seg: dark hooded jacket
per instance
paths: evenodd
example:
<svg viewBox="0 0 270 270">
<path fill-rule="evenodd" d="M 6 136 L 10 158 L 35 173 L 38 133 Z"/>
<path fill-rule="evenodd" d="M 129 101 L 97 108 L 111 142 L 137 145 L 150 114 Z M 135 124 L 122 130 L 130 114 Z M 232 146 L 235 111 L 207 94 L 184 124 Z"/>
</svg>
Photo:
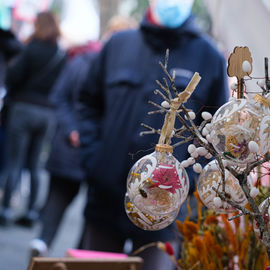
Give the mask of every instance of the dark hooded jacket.
<svg viewBox="0 0 270 270">
<path fill-rule="evenodd" d="M 164 62 L 166 48 L 170 50 L 168 72 L 176 71 L 176 86 L 179 91 L 184 90 L 194 73 L 198 72 L 202 78 L 198 86 L 185 106 L 199 113 L 203 109 L 212 112 L 227 101 L 228 96 L 227 83 L 224 60 L 210 39 L 202 34 L 195 25 L 192 16 L 182 26 L 176 29 L 171 29 L 154 25 L 150 23 L 145 19 L 138 30 L 130 30 L 115 34 L 107 43 L 93 64 L 88 76 L 88 80 L 80 94 L 80 128 L 82 148 L 82 161 L 87 171 L 89 183 L 88 201 L 85 210 L 85 216 L 87 221 L 100 227 L 104 227 L 107 231 L 128 237 L 142 237 L 148 241 L 160 240 L 169 238 L 170 227 L 157 232 L 146 232 L 138 228 L 128 220 L 124 207 L 124 197 L 126 189 L 126 181 L 128 173 L 133 164 L 141 157 L 154 151 L 154 146 L 158 140 L 158 135 L 149 135 L 142 137 L 138 134 L 143 130 L 140 124 L 144 123 L 158 129 L 162 127 L 164 115 L 147 115 L 149 111 L 156 109 L 148 103 L 149 99 L 159 104 L 162 100 L 159 95 L 154 95 L 154 89 L 157 88 L 156 80 L 162 81 L 165 76 L 158 62 Z M 180 162 L 188 157 L 187 149 L 188 143 L 175 149 L 174 155 Z M 194 190 L 194 174 L 189 170 L 189 176 L 192 190 Z M 201 121 L 198 116 L 197 125 Z"/>
</svg>

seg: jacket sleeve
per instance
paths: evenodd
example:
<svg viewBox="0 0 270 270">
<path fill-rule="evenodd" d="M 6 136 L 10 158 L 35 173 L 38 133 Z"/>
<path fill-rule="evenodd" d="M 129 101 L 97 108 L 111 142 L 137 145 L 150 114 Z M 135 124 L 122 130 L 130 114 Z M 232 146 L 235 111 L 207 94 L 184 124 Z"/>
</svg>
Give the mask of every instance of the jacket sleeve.
<svg viewBox="0 0 270 270">
<path fill-rule="evenodd" d="M 71 131 L 78 129 L 74 112 L 74 92 L 79 90 L 76 87 L 76 83 L 80 76 L 80 74 L 78 74 L 78 70 L 77 61 L 70 60 L 66 65 L 60 74 L 60 75 L 53 87 L 50 97 L 51 102 L 55 106 L 58 119 L 59 123 L 63 128 L 67 137 Z"/>
<path fill-rule="evenodd" d="M 22 52 L 14 59 L 13 59 L 8 67 L 7 71 L 6 80 L 6 84 L 9 92 L 10 91 L 12 96 L 12 91 L 17 91 L 22 84 L 28 79 L 28 73 L 29 69 L 28 68 L 28 64 L 30 60 L 30 50 L 29 46 L 26 46 Z"/>
<path fill-rule="evenodd" d="M 86 169 L 90 170 L 91 165 L 91 161 L 94 157 L 96 151 L 99 151 L 99 147 L 101 143 L 100 137 L 101 135 L 101 124 L 103 113 L 104 104 L 103 97 L 103 78 L 105 77 L 104 70 L 104 49 L 96 56 L 89 68 L 86 80 L 81 89 L 79 93 L 78 101 L 76 105 L 76 108 L 78 120 L 80 137 L 82 164 Z"/>
</svg>

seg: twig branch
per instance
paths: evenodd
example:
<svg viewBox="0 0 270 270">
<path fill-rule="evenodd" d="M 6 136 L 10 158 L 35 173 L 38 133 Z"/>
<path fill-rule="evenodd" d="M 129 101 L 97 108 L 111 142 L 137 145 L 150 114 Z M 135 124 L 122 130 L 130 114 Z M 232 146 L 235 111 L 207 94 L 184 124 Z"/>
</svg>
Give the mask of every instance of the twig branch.
<svg viewBox="0 0 270 270">
<path fill-rule="evenodd" d="M 247 215 L 255 215 L 255 213 L 250 212 L 250 211 L 243 207 L 237 204 L 233 201 L 226 197 L 225 192 L 221 191 L 223 192 L 217 191 L 219 190 L 214 187 L 211 188 L 218 194 L 218 196 L 224 201 L 225 201 L 232 206 L 237 209 L 241 211 L 243 211 L 241 212 L 245 215 L 249 214 Z"/>
<path fill-rule="evenodd" d="M 159 94 L 163 99 L 169 103 L 170 103 L 170 101 L 159 89 L 155 89 L 154 92 L 155 94 Z"/>
<path fill-rule="evenodd" d="M 164 109 L 162 110 L 157 110 L 148 112 L 148 115 L 158 114 L 162 114 L 166 112 Z"/>
</svg>

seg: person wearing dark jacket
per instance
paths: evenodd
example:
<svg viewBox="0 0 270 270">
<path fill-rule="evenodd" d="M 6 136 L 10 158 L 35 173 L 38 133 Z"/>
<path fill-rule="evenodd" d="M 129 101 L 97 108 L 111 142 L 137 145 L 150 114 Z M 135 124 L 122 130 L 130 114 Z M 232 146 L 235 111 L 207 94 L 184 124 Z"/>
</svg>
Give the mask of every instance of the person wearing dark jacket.
<svg viewBox="0 0 270 270">
<path fill-rule="evenodd" d="M 8 68 L 6 81 L 8 92 L 11 98 L 12 103 L 8 111 L 7 128 L 7 135 L 8 139 L 6 153 L 6 164 L 1 175 L 0 181 L 5 184 L 0 221 L 1 224 L 8 224 L 14 215 L 10 206 L 11 197 L 21 176 L 21 170 L 26 164 L 29 169 L 31 178 L 31 191 L 26 214 L 21 221 L 32 223 L 36 220 L 37 216 L 35 209 L 35 205 L 38 193 L 39 181 L 39 165 L 42 147 L 52 134 L 55 124 L 54 108 L 48 98 L 53 84 L 60 72 L 65 61 L 64 53 L 58 48 L 57 41 L 60 34 L 57 21 L 51 12 L 42 12 L 37 15 L 34 32 L 29 41 L 22 52 Z"/>
<path fill-rule="evenodd" d="M 7 90 L 2 89 L 5 88 L 5 80 L 6 72 L 9 61 L 15 57 L 19 52 L 21 52 L 23 46 L 22 45 L 15 36 L 10 30 L 5 30 L 0 28 L 0 97 L 2 97 L 2 92 Z"/>
<path fill-rule="evenodd" d="M 16 37 L 11 30 L 0 29 L 0 171 L 1 171 L 5 162 L 5 155 L 4 157 L 6 139 L 5 136 L 5 111 L 7 110 L 2 110 L 4 106 L 4 102 L 7 90 L 6 91 L 6 87 L 5 80 L 7 67 L 11 60 L 19 53 L 20 53 L 23 47 L 22 45 Z"/>
<path fill-rule="evenodd" d="M 91 47 L 89 49 L 69 60 L 66 66 L 61 73 L 52 90 L 51 100 L 57 108 L 56 112 L 58 123 L 55 134 L 52 140 L 50 155 L 46 167 L 50 175 L 48 196 L 40 215 L 41 229 L 39 236 L 30 242 L 30 256 L 47 256 L 50 248 L 58 229 L 65 211 L 79 192 L 80 187 L 85 177 L 84 171 L 81 167 L 80 161 L 79 136 L 75 111 L 76 102 L 78 97 L 78 92 L 86 78 L 87 74 L 95 53 Z"/>
<path fill-rule="evenodd" d="M 152 0 L 144 18 L 138 30 L 131 30 L 115 34 L 105 45 L 102 51 L 95 60 L 89 73 L 87 82 L 80 93 L 78 111 L 83 165 L 86 169 L 89 187 L 87 202 L 84 213 L 85 217 L 85 225 L 82 248 L 89 249 L 116 252 L 122 252 L 126 239 L 132 239 L 134 250 L 145 244 L 154 241 L 171 241 L 176 248 L 178 247 L 176 238 L 173 232 L 173 225 L 160 231 L 149 232 L 141 230 L 129 221 L 124 208 L 124 199 L 126 188 L 126 180 L 130 169 L 135 162 L 143 156 L 154 151 L 153 148 L 159 137 L 149 136 L 140 137 L 142 122 L 158 129 L 162 127 L 163 117 L 157 114 L 151 115 L 146 114 L 152 110 L 149 100 L 160 103 L 159 95 L 154 95 L 153 90 L 157 87 L 156 80 L 162 81 L 165 75 L 159 65 L 159 61 L 164 62 L 166 48 L 170 50 L 168 70 L 171 74 L 175 70 L 175 85 L 178 90 L 184 90 L 194 73 L 198 72 L 202 78 L 198 86 L 185 106 L 198 114 L 203 105 L 211 113 L 227 101 L 229 94 L 227 87 L 225 61 L 209 37 L 202 34 L 195 24 L 194 17 L 190 13 L 193 1 L 178 0 L 174 1 Z M 144 260 L 143 269 L 173 269 L 174 266 L 166 254 L 153 247 L 146 250 L 140 254 Z M 188 158 L 187 144 L 175 148 L 174 155 L 180 161 Z M 191 193 L 195 188 L 195 175 L 188 170 L 191 189 Z M 186 208 L 182 207 L 178 218 L 183 221 L 187 214 Z M 199 124 L 199 116 L 196 123 Z"/>
</svg>

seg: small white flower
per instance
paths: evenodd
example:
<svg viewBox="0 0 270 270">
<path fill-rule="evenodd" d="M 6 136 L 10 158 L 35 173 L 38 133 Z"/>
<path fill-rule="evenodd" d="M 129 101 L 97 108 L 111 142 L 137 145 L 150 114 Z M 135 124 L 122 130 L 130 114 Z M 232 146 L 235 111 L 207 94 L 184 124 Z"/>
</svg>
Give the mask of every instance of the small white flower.
<svg viewBox="0 0 270 270">
<path fill-rule="evenodd" d="M 197 163 L 196 162 L 193 166 L 193 171 L 196 173 L 201 173 L 202 172 L 202 168 L 201 164 Z"/>
<path fill-rule="evenodd" d="M 188 151 L 190 154 L 193 153 L 196 149 L 195 145 L 194 144 L 190 144 L 188 147 Z"/>
<path fill-rule="evenodd" d="M 208 135 L 207 133 L 206 138 L 209 143 L 212 143 L 212 139 L 209 133 Z"/>
<path fill-rule="evenodd" d="M 222 201 L 220 197 L 214 197 L 213 201 L 214 205 L 218 208 L 221 208 L 222 204 Z"/>
<path fill-rule="evenodd" d="M 196 114 L 192 111 L 191 111 L 187 113 L 190 119 L 193 120 L 196 118 Z M 185 119 L 188 120 L 189 120 L 187 116 L 185 114 Z"/>
<path fill-rule="evenodd" d="M 189 165 L 193 165 L 195 163 L 195 159 L 193 157 L 189 157 L 191 158 L 188 158 L 187 163 L 188 161 Z"/>
<path fill-rule="evenodd" d="M 206 120 L 206 121 L 211 119 L 212 118 L 212 114 L 208 112 L 204 111 L 204 113 L 203 111 L 201 115 L 204 120 Z"/>
<path fill-rule="evenodd" d="M 168 109 L 170 108 L 170 104 L 166 101 L 163 101 L 161 104 L 162 107 Z"/>
<path fill-rule="evenodd" d="M 199 156 L 196 150 L 190 154 L 192 156 L 190 157 L 197 158 Z"/>
<path fill-rule="evenodd" d="M 259 149 L 259 145 L 254 141 L 250 141 L 248 144 L 248 147 L 251 153 L 258 153 Z"/>
<path fill-rule="evenodd" d="M 202 133 L 203 136 L 207 136 L 209 134 L 209 130 L 207 128 L 203 128 Z"/>
<path fill-rule="evenodd" d="M 181 163 L 181 165 L 185 168 L 186 168 L 190 165 L 188 161 L 187 160 L 183 160 Z"/>
<path fill-rule="evenodd" d="M 250 65 L 249 61 L 245 60 L 242 64 L 242 68 L 243 72 L 248 73 L 252 72 L 251 71 L 251 63 Z"/>
<path fill-rule="evenodd" d="M 208 154 L 208 151 L 203 147 L 198 147 L 196 151 L 197 151 L 197 152 L 200 156 L 204 156 Z"/>
</svg>

